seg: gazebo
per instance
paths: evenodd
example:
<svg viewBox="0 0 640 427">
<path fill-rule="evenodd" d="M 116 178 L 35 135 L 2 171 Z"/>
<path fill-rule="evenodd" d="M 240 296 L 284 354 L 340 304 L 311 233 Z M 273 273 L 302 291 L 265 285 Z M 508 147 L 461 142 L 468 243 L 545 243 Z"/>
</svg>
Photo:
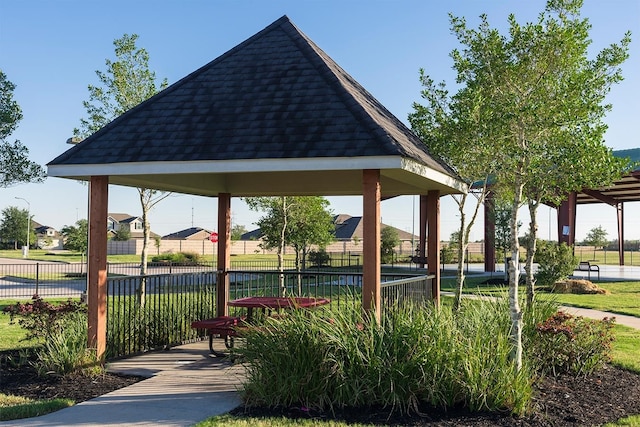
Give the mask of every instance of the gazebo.
<svg viewBox="0 0 640 427">
<path fill-rule="evenodd" d="M 89 346 L 97 349 L 99 357 L 104 354 L 106 338 L 105 302 L 106 298 L 106 226 L 109 184 L 155 189 L 218 198 L 217 315 L 227 313 L 231 207 L 232 197 L 296 195 L 362 195 L 365 238 L 363 242 L 363 306 L 380 318 L 380 200 L 398 195 L 420 195 L 420 252 L 428 254 L 427 271 L 434 276 L 433 297 L 439 296 L 439 200 L 442 195 L 464 192 L 466 187 L 449 167 L 431 156 L 425 144 L 284 16 L 234 48 L 119 117 L 102 129 L 48 163 L 49 176 L 89 181 L 89 235 L 88 268 Z"/>
</svg>

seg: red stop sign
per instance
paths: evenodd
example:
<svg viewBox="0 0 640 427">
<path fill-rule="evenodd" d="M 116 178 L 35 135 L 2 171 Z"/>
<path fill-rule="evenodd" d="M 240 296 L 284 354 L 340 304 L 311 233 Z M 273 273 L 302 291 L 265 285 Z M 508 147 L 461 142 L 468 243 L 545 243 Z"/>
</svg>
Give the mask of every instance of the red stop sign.
<svg viewBox="0 0 640 427">
<path fill-rule="evenodd" d="M 213 243 L 219 242 L 218 241 L 218 233 L 216 232 L 212 232 L 209 237 L 209 240 Z"/>
</svg>

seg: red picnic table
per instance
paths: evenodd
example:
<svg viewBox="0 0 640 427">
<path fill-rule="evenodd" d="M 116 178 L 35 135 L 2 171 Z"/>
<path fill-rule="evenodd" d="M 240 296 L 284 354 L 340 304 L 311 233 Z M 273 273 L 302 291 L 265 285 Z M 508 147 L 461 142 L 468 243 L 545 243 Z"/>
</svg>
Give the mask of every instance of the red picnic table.
<svg viewBox="0 0 640 427">
<path fill-rule="evenodd" d="M 246 297 L 234 300 L 228 302 L 228 307 L 247 308 L 247 316 L 220 316 L 215 318 L 193 321 L 191 327 L 199 329 L 206 329 L 209 336 L 209 347 L 212 354 L 218 357 L 223 357 L 228 355 L 217 351 L 213 347 L 213 336 L 218 335 L 224 339 L 226 349 L 232 349 L 234 345 L 234 339 L 237 335 L 237 329 L 243 327 L 253 319 L 253 309 L 262 309 L 263 313 L 267 310 L 292 309 L 304 308 L 306 309 L 328 304 L 330 300 L 325 298 L 303 297 L 276 297 L 255 296 L 251 297 Z"/>
<path fill-rule="evenodd" d="M 271 310 L 286 309 L 311 308 L 323 305 L 329 304 L 330 300 L 325 298 L 303 297 L 280 297 L 258 296 L 246 297 L 234 300 L 228 302 L 228 307 L 247 308 L 247 320 L 253 319 L 253 309 Z"/>
</svg>

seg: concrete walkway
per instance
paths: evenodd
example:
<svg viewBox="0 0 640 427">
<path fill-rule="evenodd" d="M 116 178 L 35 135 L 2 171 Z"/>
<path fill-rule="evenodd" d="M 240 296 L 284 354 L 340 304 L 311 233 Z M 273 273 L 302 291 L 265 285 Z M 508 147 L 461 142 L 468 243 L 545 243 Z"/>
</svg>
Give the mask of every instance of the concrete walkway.
<svg viewBox="0 0 640 427">
<path fill-rule="evenodd" d="M 238 391 L 243 374 L 243 368 L 209 356 L 208 341 L 179 346 L 167 351 L 152 352 L 122 360 L 113 362 L 108 365 L 108 371 L 128 374 L 149 376 L 150 378 L 91 400 L 40 417 L 4 422 L 0 422 L 0 426 L 27 426 L 31 427 L 68 426 L 190 426 L 211 416 L 226 413 L 241 404 Z"/>
</svg>

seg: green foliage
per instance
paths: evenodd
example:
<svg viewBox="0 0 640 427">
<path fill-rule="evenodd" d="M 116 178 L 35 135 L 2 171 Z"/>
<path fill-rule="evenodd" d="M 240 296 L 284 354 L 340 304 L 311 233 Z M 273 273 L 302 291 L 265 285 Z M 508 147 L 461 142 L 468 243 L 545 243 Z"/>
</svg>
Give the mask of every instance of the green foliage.
<svg viewBox="0 0 640 427">
<path fill-rule="evenodd" d="M 258 220 L 257 224 L 261 229 L 265 249 L 277 248 L 281 257 L 286 245 L 292 245 L 296 251 L 298 263 L 303 261 L 311 245 L 324 247 L 333 240 L 334 232 L 334 227 L 332 214 L 328 208 L 329 202 L 324 197 L 308 196 L 283 196 L 279 197 L 256 197 L 246 198 L 245 201 L 251 210 L 265 212 L 265 215 Z"/>
<path fill-rule="evenodd" d="M 127 241 L 131 238 L 131 234 L 130 230 L 126 227 L 119 227 L 115 232 L 112 238 L 112 240 L 117 241 Z"/>
<path fill-rule="evenodd" d="M 88 248 L 88 221 L 85 219 L 81 219 L 77 221 L 75 226 L 65 225 L 60 231 L 64 239 L 64 247 L 69 250 L 78 251 L 76 252 L 86 253 Z"/>
<path fill-rule="evenodd" d="M 313 250 L 308 253 L 308 259 L 312 266 L 321 267 L 330 264 L 331 257 L 324 249 L 320 249 L 316 251 Z"/>
<path fill-rule="evenodd" d="M 456 258 L 456 250 L 450 243 L 449 245 L 441 247 L 441 263 L 445 264 L 449 264 L 455 262 Z"/>
<path fill-rule="evenodd" d="M 152 262 L 170 262 L 174 264 L 191 265 L 198 265 L 206 261 L 203 256 L 197 253 L 191 252 L 179 252 L 177 253 L 168 253 L 162 254 L 152 257 Z"/>
<path fill-rule="evenodd" d="M 116 60 L 105 59 L 106 71 L 96 71 L 100 85 L 88 85 L 89 100 L 82 103 L 89 117 L 81 119 L 81 125 L 79 129 L 74 129 L 74 136 L 84 138 L 94 133 L 107 124 L 112 120 L 155 94 L 158 90 L 155 73 L 149 70 L 149 53 L 143 48 L 137 48 L 136 43 L 139 36 L 135 34 L 125 34 L 114 42 Z M 165 78 L 160 85 L 159 90 L 163 89 L 169 84 Z"/>
<path fill-rule="evenodd" d="M 567 277 L 572 274 L 578 262 L 576 258 L 573 254 L 573 248 L 565 243 L 559 245 L 554 242 L 538 240 L 536 254 L 536 258 L 539 265 L 536 275 L 536 280 L 538 285 L 547 286 L 551 286 L 556 282 Z"/>
<path fill-rule="evenodd" d="M 9 313 L 12 322 L 18 317 L 18 324 L 28 332 L 25 339 L 30 340 L 41 339 L 47 341 L 58 331 L 64 326 L 66 319 L 74 313 L 81 312 L 86 312 L 86 306 L 76 301 L 70 299 L 63 303 L 58 304 L 54 304 L 44 301 L 41 297 L 34 296 L 33 302 L 25 303 L 18 303 L 5 306 L 2 312 Z"/>
<path fill-rule="evenodd" d="M 399 245 L 400 241 L 399 237 L 398 232 L 395 228 L 389 226 L 381 229 L 380 235 L 381 243 L 380 242 L 381 262 L 384 263 L 390 263 L 394 262 L 395 247 Z"/>
<path fill-rule="evenodd" d="M 248 231 L 244 225 L 237 224 L 232 227 L 231 232 L 231 240 L 240 240 L 243 234 L 244 234 Z"/>
<path fill-rule="evenodd" d="M 26 244 L 27 234 L 27 228 L 29 225 L 29 242 L 34 243 L 36 239 L 34 229 L 28 224 L 29 212 L 27 209 L 22 209 L 12 206 L 10 206 L 2 210 L 2 220 L 0 224 L 0 237 L 7 242 L 14 242 L 14 247 L 17 247 L 18 243 Z"/>
<path fill-rule="evenodd" d="M 613 325 L 615 318 L 596 320 L 573 316 L 560 311 L 536 327 L 538 334 L 537 338 L 531 342 L 530 352 L 536 366 L 544 372 L 556 376 L 563 373 L 570 373 L 576 375 L 588 375 L 598 369 L 611 360 L 612 344 L 614 340 Z"/>
<path fill-rule="evenodd" d="M 28 148 L 22 144 L 18 139 L 12 142 L 6 140 L 15 130 L 23 116 L 19 104 L 13 98 L 13 93 L 16 87 L 12 82 L 8 80 L 4 72 L 0 71 L 0 188 L 5 188 L 18 183 L 27 182 L 42 182 L 45 177 L 45 171 L 40 165 L 28 159 Z"/>
<path fill-rule="evenodd" d="M 65 317 L 60 325 L 44 342 L 42 349 L 38 353 L 38 360 L 34 363 L 39 376 L 54 375 L 63 375 L 73 372 L 80 372 L 97 374 L 101 372 L 101 365 L 94 349 L 87 348 L 87 327 L 88 323 L 86 313 L 76 311 Z"/>
<path fill-rule="evenodd" d="M 15 396 L 11 396 L 0 393 L 0 421 L 7 421 L 35 417 L 47 414 L 74 405 L 73 401 L 69 399 L 58 399 L 36 400 Z"/>
<path fill-rule="evenodd" d="M 89 100 L 82 102 L 88 117 L 80 120 L 80 128 L 73 129 L 74 137 L 85 138 L 93 134 L 116 118 L 167 87 L 168 83 L 165 78 L 157 87 L 155 73 L 149 69 L 149 53 L 144 49 L 136 46 L 138 34 L 125 34 L 119 39 L 114 40 L 115 54 L 116 60 L 105 59 L 106 71 L 96 71 L 100 85 L 88 85 Z M 152 207 L 171 194 L 150 188 L 137 188 L 142 211 L 143 229 L 144 238 L 141 259 L 141 275 L 146 274 L 147 264 L 147 255 L 150 233 L 148 214 Z M 144 294 L 142 287 L 139 291 Z"/>
<path fill-rule="evenodd" d="M 594 246 L 594 259 L 595 257 L 595 252 L 597 248 L 601 248 L 608 244 L 607 233 L 600 224 L 599 226 L 594 228 L 590 230 L 585 239 L 584 242 L 585 245 Z"/>
<path fill-rule="evenodd" d="M 386 406 L 399 413 L 410 413 L 416 411 L 419 403 L 424 402 L 446 409 L 458 405 L 463 405 L 474 411 L 489 410 L 504 410 L 523 414 L 529 407 L 532 380 L 528 366 L 516 374 L 514 365 L 509 360 L 509 319 L 502 307 L 486 301 L 473 301 L 455 317 L 450 310 L 437 310 L 432 305 L 398 307 L 385 310 L 382 323 L 378 324 L 365 318 L 359 305 L 345 306 L 336 311 L 293 312 L 280 320 L 267 319 L 265 323 L 247 331 L 246 347 L 238 349 L 247 370 L 243 399 L 247 405 L 286 406 L 296 405 L 325 410 L 344 407 Z"/>
</svg>

